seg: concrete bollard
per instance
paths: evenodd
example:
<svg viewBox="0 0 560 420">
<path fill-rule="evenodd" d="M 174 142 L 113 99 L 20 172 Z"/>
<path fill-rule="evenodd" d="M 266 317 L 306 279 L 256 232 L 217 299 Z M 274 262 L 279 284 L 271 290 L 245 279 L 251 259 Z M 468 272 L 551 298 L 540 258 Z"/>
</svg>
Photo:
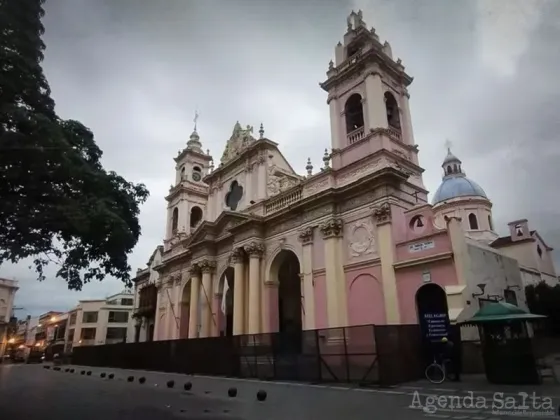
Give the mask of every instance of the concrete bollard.
<svg viewBox="0 0 560 420">
<path fill-rule="evenodd" d="M 138 381 L 140 384 L 144 384 L 146 380 L 146 378 L 144 377 L 140 377 L 138 380 Z"/>
<path fill-rule="evenodd" d="M 91 371 L 87 371 L 86 375 L 89 376 L 91 376 L 92 372 Z"/>
<path fill-rule="evenodd" d="M 237 396 L 237 388 L 233 387 L 232 387 L 228 389 L 228 396 L 233 398 Z"/>
<path fill-rule="evenodd" d="M 112 373 L 108 375 L 108 379 L 113 379 L 114 378 L 114 374 Z"/>
<path fill-rule="evenodd" d="M 101 378 L 105 378 L 106 377 L 106 373 L 102 372 L 100 375 Z"/>
<path fill-rule="evenodd" d="M 263 402 L 261 401 L 265 401 L 267 397 L 267 395 L 266 391 L 262 390 L 259 390 L 257 393 L 257 400 Z"/>
<path fill-rule="evenodd" d="M 192 388 L 192 383 L 190 382 L 186 382 L 184 385 L 184 390 L 186 391 L 190 391 Z"/>
<path fill-rule="evenodd" d="M 128 382 L 132 382 L 134 381 L 134 377 L 133 376 L 129 376 L 127 379 Z"/>
<path fill-rule="evenodd" d="M 167 381 L 167 387 L 169 388 L 173 388 L 175 384 L 176 383 L 172 380 L 168 380 L 170 381 Z"/>
</svg>

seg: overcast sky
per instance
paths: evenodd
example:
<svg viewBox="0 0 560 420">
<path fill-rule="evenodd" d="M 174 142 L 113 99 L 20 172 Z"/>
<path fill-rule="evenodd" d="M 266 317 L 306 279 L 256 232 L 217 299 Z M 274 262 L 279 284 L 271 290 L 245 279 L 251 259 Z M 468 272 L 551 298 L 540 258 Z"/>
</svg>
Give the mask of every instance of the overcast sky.
<svg viewBox="0 0 560 420">
<path fill-rule="evenodd" d="M 60 117 L 77 119 L 92 129 L 103 152 L 105 166 L 136 182 L 144 182 L 152 194 L 141 213 L 142 236 L 130 259 L 133 270 L 144 266 L 154 248 L 161 243 L 165 227 L 165 195 L 174 179 L 174 156 L 184 147 L 192 130 L 194 109 L 200 109 L 199 131 L 203 145 L 218 159 L 236 121 L 257 126 L 263 121 L 267 137 L 275 141 L 299 173 L 303 173 L 307 156 L 319 168 L 323 149 L 330 146 L 329 114 L 325 94 L 318 86 L 346 29 L 346 17 L 352 9 L 363 9 L 365 22 L 392 44 L 394 57 L 401 57 L 408 73 L 416 78 L 410 89 L 413 126 L 428 189 L 434 192 L 442 178 L 440 164 L 445 155 L 445 141 L 449 138 L 467 173 L 483 187 L 494 203 L 494 220 L 501 234 L 506 232 L 508 221 L 528 217 L 531 229 L 538 229 L 549 245 L 560 249 L 560 184 L 558 180 L 560 89 L 557 73 L 560 63 L 560 2 L 553 0 L 217 0 L 47 0 L 44 38 L 47 48 L 44 67 Z M 24 308 L 18 315 L 71 308 L 79 299 L 100 298 L 123 290 L 120 282 L 110 280 L 86 285 L 81 293 L 67 291 L 62 280 L 53 278 L 40 284 L 26 263 L 0 267 L 0 275 L 21 281 L 16 303 Z"/>
</svg>

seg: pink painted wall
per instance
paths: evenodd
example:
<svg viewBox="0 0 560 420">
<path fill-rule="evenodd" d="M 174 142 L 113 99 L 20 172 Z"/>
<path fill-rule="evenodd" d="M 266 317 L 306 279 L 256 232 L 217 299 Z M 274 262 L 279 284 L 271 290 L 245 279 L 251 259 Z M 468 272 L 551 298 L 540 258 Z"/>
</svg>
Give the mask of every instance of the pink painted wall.
<svg viewBox="0 0 560 420">
<path fill-rule="evenodd" d="M 358 325 L 375 324 L 382 325 L 386 323 L 386 318 L 380 266 L 372 266 L 345 271 L 348 301 L 348 324 L 351 326 Z"/>
<path fill-rule="evenodd" d="M 314 275 L 314 280 L 315 316 L 316 329 L 328 328 L 327 307 L 326 280 L 325 274 L 318 275 Z"/>
<path fill-rule="evenodd" d="M 415 296 L 418 289 L 424 284 L 422 275 L 425 270 L 429 271 L 431 276 L 431 282 L 441 286 L 456 285 L 457 281 L 455 268 L 451 259 L 442 261 L 420 265 L 413 267 L 400 269 L 396 270 L 397 290 L 399 302 L 399 308 L 401 316 L 401 322 L 405 324 L 414 324 L 418 322 L 417 318 Z"/>
</svg>

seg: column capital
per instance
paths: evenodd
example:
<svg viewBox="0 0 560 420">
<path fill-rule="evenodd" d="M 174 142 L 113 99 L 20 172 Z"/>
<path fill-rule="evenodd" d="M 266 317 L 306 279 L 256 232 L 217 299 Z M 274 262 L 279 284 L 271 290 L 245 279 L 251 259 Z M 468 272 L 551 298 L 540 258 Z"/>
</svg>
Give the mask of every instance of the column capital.
<svg viewBox="0 0 560 420">
<path fill-rule="evenodd" d="M 391 207 L 389 203 L 384 203 L 373 208 L 373 216 L 376 220 L 378 225 L 390 222 L 391 220 Z"/>
<path fill-rule="evenodd" d="M 191 277 L 198 277 L 200 274 L 201 270 L 198 263 L 193 263 L 189 268 L 189 273 Z"/>
<path fill-rule="evenodd" d="M 234 264 L 243 262 L 244 255 L 244 251 L 242 247 L 237 247 L 232 250 L 230 257 L 231 260 Z"/>
<path fill-rule="evenodd" d="M 311 226 L 307 226 L 309 227 L 304 228 L 298 232 L 298 238 L 300 242 L 304 245 L 308 245 L 313 243 L 313 232 L 314 228 Z"/>
<path fill-rule="evenodd" d="M 342 220 L 337 218 L 333 218 L 321 224 L 319 227 L 324 239 L 327 239 L 332 237 L 336 237 L 340 236 L 342 232 L 343 224 Z"/>
<path fill-rule="evenodd" d="M 265 250 L 265 246 L 261 243 L 256 241 L 253 241 L 248 244 L 244 246 L 244 251 L 248 254 L 250 258 L 259 258 L 263 255 Z"/>
<path fill-rule="evenodd" d="M 211 273 L 215 270 L 216 266 L 216 265 L 215 261 L 205 259 L 198 263 L 199 270 L 203 273 Z"/>
</svg>

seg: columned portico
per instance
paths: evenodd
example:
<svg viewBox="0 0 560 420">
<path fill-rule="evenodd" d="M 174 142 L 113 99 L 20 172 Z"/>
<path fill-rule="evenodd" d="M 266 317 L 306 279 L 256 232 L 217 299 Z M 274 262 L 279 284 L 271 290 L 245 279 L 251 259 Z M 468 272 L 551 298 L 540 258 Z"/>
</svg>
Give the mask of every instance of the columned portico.
<svg viewBox="0 0 560 420">
<path fill-rule="evenodd" d="M 212 329 L 212 320 L 213 322 L 212 314 L 213 310 L 212 305 L 213 302 L 212 277 L 216 265 L 214 261 L 204 260 L 198 264 L 199 267 L 202 273 L 202 290 L 201 297 L 202 301 L 201 304 L 202 308 L 201 313 L 201 324 L 200 337 L 210 337 Z"/>
<path fill-rule="evenodd" d="M 195 264 L 190 267 L 191 279 L 190 278 L 191 286 L 191 292 L 189 314 L 189 327 L 188 338 L 198 338 L 198 327 L 199 323 L 198 314 L 199 303 L 200 289 L 200 268 Z"/>
<path fill-rule="evenodd" d="M 234 264 L 234 298 L 233 329 L 233 335 L 240 335 L 244 334 L 244 319 L 245 295 L 245 269 L 244 262 L 245 256 L 243 248 L 235 248 L 232 253 L 231 257 Z"/>
<path fill-rule="evenodd" d="M 260 262 L 265 249 L 263 244 L 256 242 L 252 242 L 243 248 L 249 257 L 249 271 L 248 310 L 248 334 L 259 334 L 261 331 L 260 326 L 261 316 L 260 311 L 261 307 L 260 300 L 261 295 Z"/>
<path fill-rule="evenodd" d="M 342 220 L 337 218 L 333 218 L 320 225 L 320 230 L 324 238 L 325 256 L 325 270 L 326 284 L 327 306 L 327 313 L 328 327 L 333 328 L 347 326 L 347 294 L 346 289 L 342 246 L 341 239 L 343 224 Z"/>
<path fill-rule="evenodd" d="M 303 283 L 304 309 L 304 330 L 310 330 L 315 328 L 315 304 L 313 278 L 313 227 L 307 227 L 299 232 L 298 238 L 302 244 L 303 251 L 302 254 L 302 271 L 301 275 Z"/>
</svg>

